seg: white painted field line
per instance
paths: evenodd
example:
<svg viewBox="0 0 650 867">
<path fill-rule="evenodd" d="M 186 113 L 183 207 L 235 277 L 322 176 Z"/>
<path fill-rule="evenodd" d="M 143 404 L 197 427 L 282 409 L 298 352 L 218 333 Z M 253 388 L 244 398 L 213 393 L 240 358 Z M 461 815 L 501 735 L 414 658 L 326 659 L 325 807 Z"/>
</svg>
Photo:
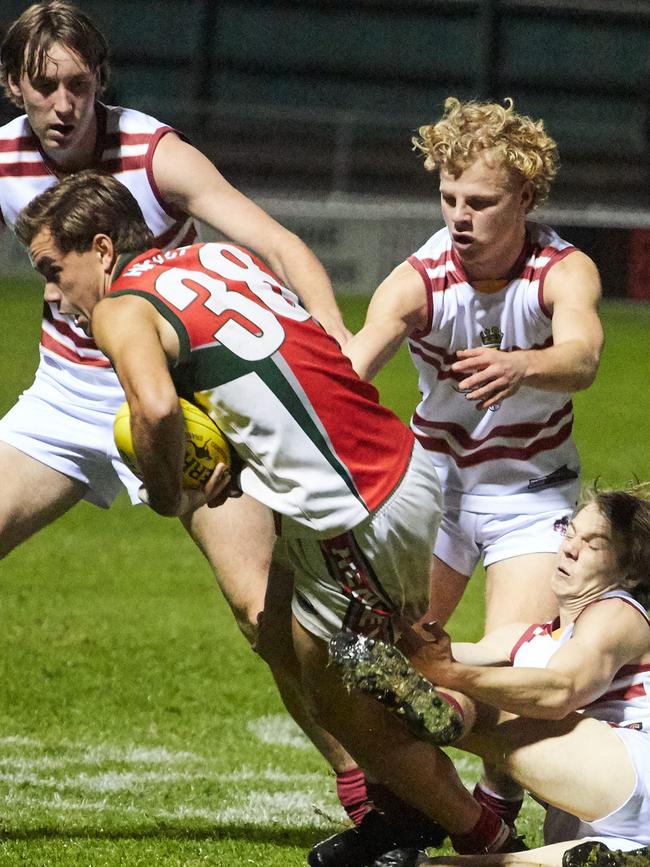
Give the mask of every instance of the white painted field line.
<svg viewBox="0 0 650 867">
<path fill-rule="evenodd" d="M 151 785 L 201 781 L 226 784 L 253 782 L 264 782 L 288 785 L 321 785 L 327 778 L 323 775 L 314 773 L 310 774 L 292 774 L 272 769 L 257 771 L 253 769 L 242 769 L 238 771 L 223 773 L 167 771 L 105 771 L 94 775 L 84 772 L 60 777 L 46 776 L 38 772 L 53 769 L 43 765 L 37 760 L 23 760 L 2 764 L 4 768 L 8 766 L 13 769 L 0 771 L 0 782 L 16 785 L 27 784 L 38 787 L 65 789 L 78 788 L 96 791 L 118 791 Z"/>
<path fill-rule="evenodd" d="M 65 816 L 76 812 L 89 813 L 109 813 L 113 816 L 125 815 L 149 824 L 162 821 L 179 822 L 198 820 L 221 827 L 245 824 L 257 826 L 280 825 L 287 828 L 300 829 L 327 827 L 330 823 L 321 816 L 327 805 L 317 803 L 309 793 L 296 792 L 288 793 L 274 793 L 252 791 L 241 796 L 241 803 L 235 803 L 218 810 L 181 804 L 172 810 L 161 810 L 125 804 L 112 804 L 108 798 L 97 800 L 63 798 L 55 794 L 46 801 L 19 793 L 10 793 L 4 801 L 6 806 L 29 808 Z"/>
<path fill-rule="evenodd" d="M 261 742 L 271 745 L 288 746 L 303 750 L 313 749 L 312 745 L 293 720 L 287 714 L 275 714 L 260 717 L 247 723 L 246 728 Z"/>
</svg>

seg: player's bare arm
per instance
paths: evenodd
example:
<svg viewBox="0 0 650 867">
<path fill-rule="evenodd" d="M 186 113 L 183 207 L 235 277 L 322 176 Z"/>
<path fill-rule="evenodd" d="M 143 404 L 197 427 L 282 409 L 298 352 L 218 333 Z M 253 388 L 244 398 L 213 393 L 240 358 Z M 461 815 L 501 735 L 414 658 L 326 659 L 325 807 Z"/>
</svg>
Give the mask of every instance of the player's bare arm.
<svg viewBox="0 0 650 867">
<path fill-rule="evenodd" d="M 518 350 L 505 352 L 489 348 L 473 348 L 458 352 L 459 360 L 453 366 L 454 371 L 468 373 L 467 378 L 460 382 L 461 389 L 470 389 L 466 399 L 478 402 L 479 408 L 484 409 L 499 403 L 513 394 L 523 385 L 550 391 L 576 391 L 587 388 L 595 379 L 603 343 L 603 333 L 597 310 L 601 294 L 600 279 L 596 268 L 591 259 L 579 251 L 575 251 L 552 267 L 548 273 L 544 285 L 544 303 L 552 312 L 553 345 L 543 349 Z"/>
<path fill-rule="evenodd" d="M 621 667 L 647 653 L 650 646 L 650 632 L 637 611 L 619 599 L 602 601 L 584 610 L 576 624 L 574 637 L 556 651 L 548 668 L 509 668 L 491 667 L 507 656 L 516 639 L 523 632 L 510 627 L 499 630 L 478 643 L 493 656 L 490 665 L 468 661 L 472 654 L 465 645 L 451 645 L 446 633 L 439 627 L 429 630 L 433 640 L 422 642 L 414 653 L 409 653 L 412 662 L 428 678 L 437 685 L 449 688 L 482 702 L 522 716 L 545 719 L 560 719 L 600 697 L 606 690 Z M 480 648 L 474 655 L 480 656 Z"/>
<path fill-rule="evenodd" d="M 403 262 L 381 283 L 371 299 L 363 328 L 345 345 L 344 352 L 349 357 L 356 372 L 363 379 L 371 381 L 379 371 L 394 355 L 405 338 L 412 332 L 425 327 L 428 316 L 427 298 L 422 278 L 408 262 Z"/>
<path fill-rule="evenodd" d="M 153 157 L 153 169 L 154 177 L 164 199 L 180 207 L 233 241 L 252 249 L 266 261 L 288 287 L 295 291 L 311 314 L 342 346 L 350 336 L 344 325 L 336 303 L 330 281 L 321 263 L 300 238 L 285 228 L 230 184 L 204 155 L 174 134 L 168 133 L 159 142 Z"/>
<path fill-rule="evenodd" d="M 182 487 L 182 470 L 185 451 L 185 429 L 177 394 L 168 369 L 178 359 L 179 347 L 178 338 L 172 326 L 144 299 L 133 296 L 109 298 L 95 306 L 92 319 L 93 335 L 98 345 L 112 361 L 124 390 L 130 408 L 133 440 L 146 492 L 142 499 L 159 514 L 170 517 L 183 515 L 208 502 L 217 506 L 225 499 L 224 490 L 231 479 L 224 465 L 219 463 L 203 490 L 189 490 Z"/>
<path fill-rule="evenodd" d="M 176 392 L 168 368 L 169 361 L 161 341 L 156 319 L 160 316 L 146 300 L 134 297 L 106 298 L 96 306 L 92 316 L 93 334 L 98 345 L 110 358 L 121 382 L 130 408 L 133 441 L 151 507 L 163 515 L 177 515 L 181 500 L 181 484 L 185 437 L 183 422 Z"/>
</svg>

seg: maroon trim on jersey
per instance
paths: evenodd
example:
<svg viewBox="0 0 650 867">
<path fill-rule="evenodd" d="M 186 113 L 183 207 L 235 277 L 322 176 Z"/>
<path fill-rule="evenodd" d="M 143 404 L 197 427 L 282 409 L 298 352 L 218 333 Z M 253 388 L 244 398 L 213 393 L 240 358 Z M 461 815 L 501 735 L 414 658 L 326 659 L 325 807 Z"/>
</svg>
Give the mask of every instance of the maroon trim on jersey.
<svg viewBox="0 0 650 867">
<path fill-rule="evenodd" d="M 425 361 L 430 361 L 434 364 L 434 361 L 426 356 L 426 352 L 439 356 L 438 361 L 443 364 L 450 365 L 454 363 L 457 359 L 457 353 L 451 353 L 447 351 L 447 347 L 440 346 L 429 343 L 424 338 L 411 337 L 410 340 L 416 344 L 412 349 L 422 356 Z"/>
<path fill-rule="evenodd" d="M 431 331 L 433 315 L 433 288 L 431 279 L 426 270 L 424 263 L 413 255 L 408 257 L 407 261 L 420 275 L 424 283 L 427 305 L 427 320 L 425 326 L 421 329 L 414 330 L 411 335 L 414 337 L 424 335 Z"/>
<path fill-rule="evenodd" d="M 122 145 L 136 145 L 147 144 L 151 138 L 152 133 L 131 133 L 123 131 L 106 133 L 104 145 L 104 150 L 108 150 L 119 147 Z M 144 159 L 144 153 L 141 158 Z"/>
<path fill-rule="evenodd" d="M 572 419 L 568 424 L 561 428 L 555 435 L 537 440 L 525 447 L 501 446 L 494 446 L 463 456 L 454 450 L 446 440 L 425 436 L 415 433 L 416 438 L 426 450 L 447 455 L 453 459 L 457 466 L 461 469 L 499 459 L 522 460 L 528 460 L 543 451 L 552 450 L 569 438 L 572 428 Z"/>
<path fill-rule="evenodd" d="M 426 269 L 434 269 L 440 267 L 440 265 L 445 264 L 445 274 L 447 273 L 446 264 L 449 260 L 449 249 L 445 247 L 437 258 L 427 257 L 420 258 L 415 253 L 406 260 L 410 262 L 412 258 Z M 425 279 L 434 291 L 440 291 L 445 285 L 437 286 L 433 285 L 433 279 L 426 272 Z M 436 278 L 436 281 L 445 282 L 440 278 Z"/>
<path fill-rule="evenodd" d="M 151 137 L 151 141 L 145 156 L 145 160 L 144 165 L 149 183 L 156 199 L 163 210 L 171 217 L 178 220 L 184 220 L 189 216 L 179 208 L 172 204 L 165 201 L 155 179 L 153 169 L 153 155 L 160 140 L 168 133 L 175 133 L 182 141 L 187 141 L 184 135 L 175 129 L 169 126 L 164 126 L 156 130 Z"/>
<path fill-rule="evenodd" d="M 43 161 L 39 160 L 38 162 L 23 162 L 2 166 L 0 170 L 0 176 L 5 177 L 35 177 L 52 175 L 53 173 Z"/>
<path fill-rule="evenodd" d="M 546 305 L 543 295 L 543 290 L 546 277 L 551 267 L 556 264 L 578 248 L 570 246 L 561 250 L 551 247 L 544 248 L 537 256 L 543 256 L 545 251 L 549 250 L 553 251 L 547 263 L 541 271 L 539 276 L 538 297 L 538 301 L 540 308 L 545 315 L 550 319 L 552 318 L 552 310 Z"/>
<path fill-rule="evenodd" d="M 445 355 L 444 359 L 439 360 L 434 357 L 427 356 L 421 347 L 410 343 L 409 347 L 412 354 L 420 357 L 426 363 L 433 367 L 437 370 L 437 376 L 438 380 L 454 379 L 457 383 L 469 375 L 465 372 L 456 372 L 448 368 L 443 370 L 442 363 L 453 364 L 458 358 L 454 355 Z"/>
<path fill-rule="evenodd" d="M 506 275 L 502 278 L 509 283 L 514 279 L 520 277 L 523 269 L 528 258 L 534 249 L 532 241 L 529 235 L 528 229 L 526 230 L 525 238 L 521 249 L 516 260 Z M 454 265 L 461 282 L 465 282 L 472 286 L 472 282 L 469 278 L 456 250 L 451 240 L 451 245 L 449 249 L 450 258 Z"/>
<path fill-rule="evenodd" d="M 585 705 L 585 709 L 591 709 L 596 708 L 601 704 L 613 701 L 629 701 L 640 698 L 646 698 L 648 694 L 645 683 L 638 683 L 636 684 L 628 684 L 617 689 L 606 692 L 597 699 L 590 703 Z M 616 673 L 614 680 L 619 677 L 619 673 Z"/>
<path fill-rule="evenodd" d="M 648 626 L 650 627 L 650 617 L 647 612 L 640 607 L 640 603 L 636 602 L 633 598 L 628 598 L 623 595 L 616 595 L 614 596 L 604 596 L 594 600 L 587 605 L 580 611 L 576 618 L 576 622 L 585 610 L 592 605 L 602 602 L 613 600 L 619 600 L 627 604 L 640 614 L 645 620 Z M 650 666 L 648 666 L 648 670 L 650 670 Z M 627 591 L 621 591 L 624 593 Z"/>
<path fill-rule="evenodd" d="M 182 220 L 178 220 L 168 229 L 160 235 L 155 238 L 157 248 L 166 248 L 183 227 L 188 218 L 186 217 Z M 197 233 L 193 222 L 191 222 L 185 234 L 175 245 L 177 247 L 191 245 L 196 237 Z"/>
<path fill-rule="evenodd" d="M 368 558 L 359 546 L 351 530 L 338 536 L 318 541 L 331 578 L 340 586 L 344 594 L 373 615 L 389 619 L 395 612 L 395 606 L 390 597 L 383 589 Z"/>
<path fill-rule="evenodd" d="M 411 336 L 409 346 L 411 353 L 421 358 L 423 362 L 432 366 L 437 370 L 439 380 L 453 379 L 459 382 L 467 376 L 466 372 L 458 373 L 450 369 L 451 364 L 458 360 L 457 355 L 448 353 L 443 347 L 433 346 L 420 339 Z M 551 335 L 542 343 L 532 345 L 526 349 L 543 349 L 553 345 L 553 339 Z M 507 351 L 519 350 L 523 347 L 514 346 L 507 349 Z M 442 364 L 449 365 L 447 369 L 443 369 Z M 435 358 L 439 354 L 443 358 Z"/>
<path fill-rule="evenodd" d="M 86 366 L 106 368 L 110 368 L 110 362 L 105 358 L 89 358 L 80 356 L 66 346 L 52 338 L 44 329 L 41 333 L 41 345 L 46 349 L 57 355 L 81 365 Z"/>
<path fill-rule="evenodd" d="M 101 170 L 107 173 L 115 174 L 121 172 L 135 171 L 143 168 L 142 156 L 129 156 L 131 157 L 113 158 L 102 161 L 101 166 Z"/>
<path fill-rule="evenodd" d="M 512 649 L 509 655 L 510 664 L 514 666 L 514 661 L 517 654 L 523 645 L 530 642 L 536 636 L 545 634 L 550 636 L 560 625 L 560 618 L 556 617 L 553 621 L 548 622 L 544 624 L 533 624 L 527 628 L 515 644 Z"/>
<path fill-rule="evenodd" d="M 6 153 L 11 152 L 17 152 L 25 150 L 33 150 L 34 152 L 38 152 L 38 139 L 33 133 L 32 135 L 22 136 L 12 139 L 0 140 L 0 152 Z"/>
<path fill-rule="evenodd" d="M 546 429 L 553 427 L 563 418 L 572 414 L 572 403 L 570 399 L 564 406 L 554 412 L 545 421 L 538 423 L 529 422 L 497 426 L 482 439 L 474 439 L 463 426 L 455 422 L 427 420 L 415 412 L 412 418 L 412 424 L 437 431 L 443 431 L 451 434 L 458 443 L 467 450 L 479 448 L 491 439 L 500 438 L 518 438 L 522 439 L 535 437 Z"/>
</svg>

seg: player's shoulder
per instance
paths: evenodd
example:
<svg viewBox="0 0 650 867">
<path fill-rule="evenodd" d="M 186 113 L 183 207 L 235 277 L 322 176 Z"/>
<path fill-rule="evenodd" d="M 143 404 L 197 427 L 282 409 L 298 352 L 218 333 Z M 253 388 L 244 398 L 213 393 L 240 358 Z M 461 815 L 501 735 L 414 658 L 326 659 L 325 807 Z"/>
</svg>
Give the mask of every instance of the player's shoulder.
<svg viewBox="0 0 650 867">
<path fill-rule="evenodd" d="M 534 250 L 543 251 L 549 255 L 555 253 L 567 253 L 576 250 L 573 243 L 562 238 L 554 228 L 544 223 L 528 220 L 526 224 L 527 235 Z"/>
<path fill-rule="evenodd" d="M 168 124 L 150 115 L 136 109 L 120 106 L 106 105 L 105 108 L 107 115 L 107 125 L 109 129 L 113 127 L 118 128 L 125 132 L 136 133 L 154 132 L 159 129 L 167 128 L 171 128 Z"/>
<path fill-rule="evenodd" d="M 447 227 L 442 227 L 427 239 L 409 258 L 414 260 L 427 261 L 436 260 L 445 255 L 451 250 L 451 238 Z"/>
<path fill-rule="evenodd" d="M 594 630 L 601 626 L 604 633 L 611 637 L 615 633 L 623 637 L 639 630 L 647 640 L 650 647 L 650 618 L 642 605 L 629 594 L 623 591 L 614 591 L 603 595 L 586 606 L 575 620 L 574 629 L 574 636 L 590 630 Z"/>
<path fill-rule="evenodd" d="M 32 131 L 26 115 L 21 115 L 0 126 L 0 140 L 6 143 L 15 140 L 33 139 L 35 148 L 37 145 L 37 138 Z"/>
</svg>

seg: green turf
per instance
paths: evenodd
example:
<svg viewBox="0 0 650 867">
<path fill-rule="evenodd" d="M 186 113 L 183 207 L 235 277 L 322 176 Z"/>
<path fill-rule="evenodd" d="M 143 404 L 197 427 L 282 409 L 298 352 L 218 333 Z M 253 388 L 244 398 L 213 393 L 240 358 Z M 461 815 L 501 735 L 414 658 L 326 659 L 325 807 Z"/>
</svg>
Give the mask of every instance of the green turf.
<svg viewBox="0 0 650 867">
<path fill-rule="evenodd" d="M 107 513 L 83 504 L 8 557 L 1 565 L 0 654 L 3 669 L 0 708 L 0 865 L 18 865 L 224 865 L 302 866 L 310 843 L 342 826 L 327 767 L 285 717 L 268 673 L 237 632 L 207 566 L 178 526 L 121 500 Z M 609 483 L 622 483 L 634 473 L 650 479 L 649 426 L 645 388 L 650 372 L 646 350 L 650 309 L 608 306 L 602 311 L 609 339 L 598 384 L 577 399 L 577 434 L 588 478 L 600 473 Z M 30 383 L 35 366 L 39 315 L 38 291 L 3 288 L 3 338 L 0 342 L 0 412 L 11 406 L 18 391 Z M 416 381 L 406 355 L 402 352 L 378 381 L 385 401 L 406 418 L 417 397 Z M 456 638 L 478 637 L 482 618 L 482 582 L 477 575 L 451 624 Z M 522 826 L 531 843 L 539 842 L 540 809 L 528 804 Z M 363 317 L 364 301 L 346 298 L 343 308 L 353 328 Z M 476 764 L 455 753 L 467 781 L 476 777 Z"/>
</svg>

